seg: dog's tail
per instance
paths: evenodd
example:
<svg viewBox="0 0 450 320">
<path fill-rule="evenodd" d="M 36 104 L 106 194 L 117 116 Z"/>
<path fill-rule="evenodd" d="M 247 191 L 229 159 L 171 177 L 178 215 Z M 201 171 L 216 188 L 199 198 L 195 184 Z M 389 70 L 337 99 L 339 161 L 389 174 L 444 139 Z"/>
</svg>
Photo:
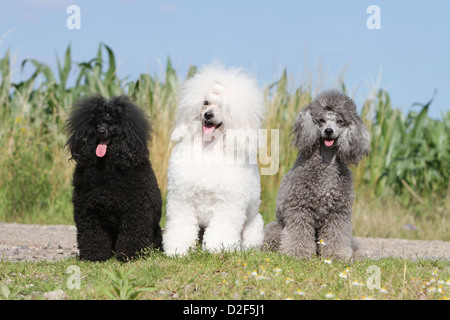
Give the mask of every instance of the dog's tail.
<svg viewBox="0 0 450 320">
<path fill-rule="evenodd" d="M 274 221 L 267 225 L 265 230 L 265 234 L 263 244 L 262 251 L 268 252 L 269 251 L 278 251 L 281 241 L 281 231 L 283 230 L 283 226 L 276 221 Z"/>
</svg>

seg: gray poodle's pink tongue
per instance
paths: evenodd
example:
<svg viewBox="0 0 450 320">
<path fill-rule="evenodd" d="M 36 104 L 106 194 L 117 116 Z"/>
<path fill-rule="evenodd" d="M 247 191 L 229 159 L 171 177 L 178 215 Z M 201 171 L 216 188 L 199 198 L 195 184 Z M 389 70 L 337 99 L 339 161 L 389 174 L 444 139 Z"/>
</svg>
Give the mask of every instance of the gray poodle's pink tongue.
<svg viewBox="0 0 450 320">
<path fill-rule="evenodd" d="M 327 147 L 329 147 L 333 146 L 334 143 L 334 139 L 324 139 L 324 142 Z"/>
<path fill-rule="evenodd" d="M 109 140 L 105 141 L 100 141 L 96 149 L 96 153 L 97 157 L 104 157 L 106 153 L 107 149 L 107 145 L 109 141 Z"/>
</svg>

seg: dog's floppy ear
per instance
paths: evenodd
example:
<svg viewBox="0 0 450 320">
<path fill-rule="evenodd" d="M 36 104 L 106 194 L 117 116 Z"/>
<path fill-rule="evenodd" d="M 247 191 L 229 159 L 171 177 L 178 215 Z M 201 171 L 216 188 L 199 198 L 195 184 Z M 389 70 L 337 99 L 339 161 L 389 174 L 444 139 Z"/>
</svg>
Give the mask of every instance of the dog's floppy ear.
<svg viewBox="0 0 450 320">
<path fill-rule="evenodd" d="M 370 137 L 368 132 L 364 124 L 359 116 L 356 111 L 356 105 L 355 108 L 355 112 L 351 114 L 351 118 L 349 124 L 341 134 L 339 138 L 339 149 L 337 154 L 343 162 L 349 165 L 357 165 L 363 158 L 369 154 L 370 148 Z"/>
<path fill-rule="evenodd" d="M 293 129 L 292 133 L 293 137 L 291 145 L 296 146 L 300 152 L 304 152 L 308 153 L 312 151 L 312 148 L 317 142 L 320 137 L 320 132 L 312 117 L 311 112 L 311 104 L 302 110 L 298 115 L 294 123 Z"/>
<path fill-rule="evenodd" d="M 70 160 L 73 159 L 79 164 L 89 165 L 89 163 L 94 161 L 95 140 L 97 135 L 95 128 L 91 124 L 93 111 L 100 106 L 106 106 L 107 100 L 100 96 L 93 96 L 91 97 L 82 98 L 75 103 L 67 120 L 66 121 L 65 130 L 68 132 L 69 136 L 65 146 L 69 149 L 71 156 Z"/>
<path fill-rule="evenodd" d="M 110 101 L 111 107 L 117 110 L 120 116 L 121 126 L 121 137 L 114 142 L 121 147 L 117 148 L 115 154 L 115 163 L 120 167 L 126 167 L 131 166 L 141 161 L 145 161 L 149 156 L 149 151 L 147 145 L 151 138 L 151 124 L 149 118 L 145 115 L 144 111 L 140 109 L 126 96 L 122 95 L 122 96 L 113 97 Z"/>
</svg>

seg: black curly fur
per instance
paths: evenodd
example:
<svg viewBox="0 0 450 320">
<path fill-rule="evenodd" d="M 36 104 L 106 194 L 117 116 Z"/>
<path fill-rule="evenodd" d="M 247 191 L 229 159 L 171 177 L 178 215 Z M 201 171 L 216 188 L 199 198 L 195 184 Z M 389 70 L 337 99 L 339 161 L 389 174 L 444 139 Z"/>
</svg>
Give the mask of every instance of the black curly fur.
<svg viewBox="0 0 450 320">
<path fill-rule="evenodd" d="M 148 142 L 151 136 L 150 124 L 143 111 L 136 107 L 127 96 L 119 96 L 108 100 L 100 96 L 96 96 L 82 99 L 76 103 L 66 123 L 69 138 L 66 145 L 71 153 L 71 158 L 77 162 L 73 177 L 73 194 L 74 218 L 77 229 L 77 241 L 81 259 L 95 261 L 103 261 L 113 256 L 114 252 L 119 260 L 133 259 L 144 248 L 161 249 L 162 236 L 160 224 L 162 202 L 160 191 L 149 158 Z M 102 157 L 96 156 L 96 148 L 100 141 L 108 141 L 106 154 Z"/>
</svg>

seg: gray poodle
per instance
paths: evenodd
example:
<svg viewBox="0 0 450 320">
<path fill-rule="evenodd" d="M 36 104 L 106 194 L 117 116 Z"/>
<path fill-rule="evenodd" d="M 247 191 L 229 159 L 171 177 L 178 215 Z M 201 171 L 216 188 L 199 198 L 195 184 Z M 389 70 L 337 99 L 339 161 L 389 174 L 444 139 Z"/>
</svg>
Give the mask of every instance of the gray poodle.
<svg viewBox="0 0 450 320">
<path fill-rule="evenodd" d="M 322 93 L 298 114 L 294 124 L 292 144 L 300 150 L 293 166 L 283 178 L 277 195 L 276 220 L 268 225 L 265 230 L 264 251 L 277 251 L 299 258 L 308 258 L 316 254 L 343 260 L 351 259 L 358 246 L 351 235 L 352 229 L 351 218 L 352 206 L 354 198 L 352 176 L 348 165 L 355 165 L 369 153 L 370 136 L 357 112 L 355 103 L 346 95 L 336 90 L 329 90 Z"/>
</svg>

